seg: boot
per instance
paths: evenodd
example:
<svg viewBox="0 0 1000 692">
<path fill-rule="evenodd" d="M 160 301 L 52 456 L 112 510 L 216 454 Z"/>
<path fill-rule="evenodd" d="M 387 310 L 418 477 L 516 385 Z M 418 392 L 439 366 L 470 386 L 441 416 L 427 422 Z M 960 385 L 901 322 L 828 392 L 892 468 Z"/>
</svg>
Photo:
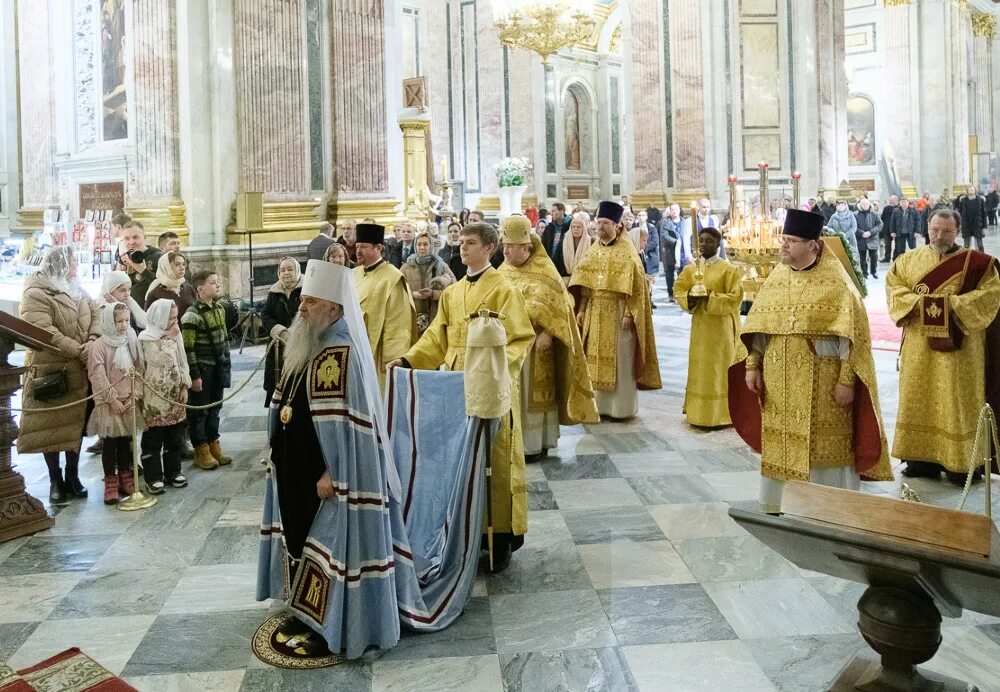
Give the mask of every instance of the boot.
<svg viewBox="0 0 1000 692">
<path fill-rule="evenodd" d="M 88 447 L 87 447 L 85 451 L 90 454 L 98 455 L 102 453 L 103 449 L 103 440 L 98 437 L 97 441 Z"/>
<path fill-rule="evenodd" d="M 232 462 L 232 458 L 222 452 L 219 438 L 209 444 L 209 449 L 212 457 L 217 461 L 219 466 L 224 466 L 229 464 Z"/>
<path fill-rule="evenodd" d="M 104 495 L 103 500 L 105 505 L 112 505 L 117 504 L 119 497 L 119 477 L 116 475 L 106 475 L 104 478 Z"/>
<path fill-rule="evenodd" d="M 126 496 L 132 496 L 135 492 L 135 486 L 133 472 L 129 471 L 124 472 L 120 471 L 118 475 L 120 493 Z"/>
<path fill-rule="evenodd" d="M 195 458 L 195 451 L 190 442 L 185 438 L 182 444 L 181 454 L 181 458 L 187 460 L 191 460 Z"/>
<path fill-rule="evenodd" d="M 53 505 L 65 505 L 69 504 L 69 500 L 67 496 L 64 483 L 60 473 L 59 477 L 52 477 L 50 480 L 50 503 Z"/>
<path fill-rule="evenodd" d="M 65 473 L 65 481 L 64 486 L 67 497 L 71 499 L 84 499 L 88 497 L 88 490 L 83 486 L 78 477 L 78 473 L 76 469 L 71 470 L 68 466 Z"/>
<path fill-rule="evenodd" d="M 218 467 L 219 463 L 212 455 L 208 444 L 202 444 L 195 447 L 195 454 L 194 465 L 203 470 L 212 470 Z"/>
</svg>

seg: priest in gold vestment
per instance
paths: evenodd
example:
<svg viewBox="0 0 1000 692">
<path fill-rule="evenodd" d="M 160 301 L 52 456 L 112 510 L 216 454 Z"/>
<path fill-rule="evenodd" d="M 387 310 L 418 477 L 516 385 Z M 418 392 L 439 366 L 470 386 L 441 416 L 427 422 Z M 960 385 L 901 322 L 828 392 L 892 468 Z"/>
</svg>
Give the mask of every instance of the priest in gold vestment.
<svg viewBox="0 0 1000 692">
<path fill-rule="evenodd" d="M 499 270 L 522 294 L 536 337 L 521 371 L 521 419 L 525 455 L 529 457 L 540 455 L 558 445 L 559 425 L 600 422 L 585 357 L 573 310 L 573 302 L 554 264 L 545 251 L 540 238 L 531 231 L 530 221 L 523 215 L 514 215 L 502 220 L 501 237 L 505 260 Z"/>
<path fill-rule="evenodd" d="M 825 220 L 823 216 L 799 210 L 787 210 L 779 265 L 771 272 L 755 300 L 744 325 L 734 363 L 729 370 L 729 399 L 731 419 L 738 433 L 761 457 L 760 502 L 765 512 L 780 512 L 782 489 L 786 480 L 804 480 L 858 491 L 861 477 L 870 480 L 892 480 L 892 475 L 878 401 L 878 393 L 867 313 L 859 293 L 838 258 L 819 239 Z"/>
<path fill-rule="evenodd" d="M 633 418 L 638 412 L 638 391 L 662 388 L 653 332 L 649 288 L 639 256 L 620 223 L 625 209 L 618 204 L 606 201 L 600 203 L 596 220 L 598 239 L 574 269 L 568 286 L 575 300 L 577 317 L 599 414 L 618 419 Z"/>
<path fill-rule="evenodd" d="M 519 396 L 520 370 L 534 339 L 534 332 L 521 293 L 489 263 L 499 243 L 497 230 L 489 223 L 475 222 L 463 227 L 460 254 L 467 271 L 466 277 L 444 289 L 436 316 L 417 342 L 400 358 L 388 364 L 419 369 L 437 369 L 443 365 L 450 371 L 464 370 L 466 348 L 467 318 L 482 309 L 497 313 L 503 322 L 507 337 L 506 353 L 511 383 L 511 412 L 501 418 L 491 453 L 490 501 L 494 531 L 494 573 L 508 567 L 512 551 L 523 545 L 523 536 L 527 530 L 527 497 Z"/>
<path fill-rule="evenodd" d="M 742 274 L 734 265 L 717 255 L 723 237 L 715 227 L 705 227 L 700 234 L 700 250 L 703 262 L 687 265 L 675 282 L 674 295 L 680 307 L 692 315 L 688 372 L 684 403 L 684 411 L 690 424 L 701 427 L 715 427 L 731 425 L 728 404 L 728 367 L 733 361 L 740 328 L 740 308 L 743 296 Z M 691 290 L 696 284 L 698 271 L 704 273 L 700 283 L 707 289 L 707 296 L 692 295 Z"/>
<path fill-rule="evenodd" d="M 955 246 L 962 218 L 949 208 L 933 212 L 928 222 L 929 245 L 899 255 L 887 274 L 886 285 L 889 315 L 904 331 L 900 354 L 899 404 L 892 454 L 908 463 L 903 475 L 939 478 L 942 469 L 955 484 L 965 484 L 980 410 L 986 400 L 986 384 L 991 367 L 995 373 L 997 353 L 988 353 L 987 332 L 1000 307 L 1000 280 L 995 259 L 984 253 Z"/>
<path fill-rule="evenodd" d="M 356 250 L 359 264 L 354 270 L 356 285 L 379 381 L 379 389 L 384 391 L 385 379 L 385 370 L 387 363 L 400 357 L 412 346 L 417 335 L 415 311 L 409 286 L 401 272 L 382 258 L 382 246 L 385 230 L 381 225 L 364 223 L 357 226 Z"/>
</svg>

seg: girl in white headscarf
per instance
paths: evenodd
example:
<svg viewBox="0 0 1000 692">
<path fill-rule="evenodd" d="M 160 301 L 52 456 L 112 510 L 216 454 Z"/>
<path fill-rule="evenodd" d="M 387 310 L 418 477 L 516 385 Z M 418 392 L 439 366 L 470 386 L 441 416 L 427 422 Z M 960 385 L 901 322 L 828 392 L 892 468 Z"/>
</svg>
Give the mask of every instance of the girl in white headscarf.
<svg viewBox="0 0 1000 692">
<path fill-rule="evenodd" d="M 129 309 L 133 326 L 140 330 L 146 328 L 146 314 L 142 307 L 131 297 L 130 292 L 132 281 L 125 271 L 111 271 L 103 277 L 100 295 L 97 300 L 98 308 L 102 310 L 105 306 L 123 302 Z"/>
<path fill-rule="evenodd" d="M 141 441 L 144 477 L 153 495 L 163 493 L 166 482 L 176 488 L 186 487 L 188 481 L 181 473 L 181 459 L 186 431 L 186 413 L 184 405 L 187 401 L 191 381 L 180 328 L 178 311 L 174 302 L 168 299 L 159 299 L 151 304 L 147 313 L 148 327 L 139 335 L 139 349 L 145 365 L 144 378 L 158 393 L 146 392 L 143 398 L 143 411 L 147 426 Z"/>
<path fill-rule="evenodd" d="M 555 264 L 567 286 L 574 269 L 589 249 L 591 244 L 591 238 L 587 231 L 587 227 L 591 219 L 590 215 L 586 212 L 577 212 L 573 216 L 569 231 L 563 238 L 561 255 L 557 255 Z"/>
<path fill-rule="evenodd" d="M 145 307 L 148 309 L 154 301 L 165 298 L 173 301 L 177 307 L 181 317 L 197 299 L 194 287 L 186 281 L 187 260 L 181 253 L 172 251 L 163 254 L 158 261 L 156 272 L 156 278 L 151 284 L 145 296 Z"/>
<path fill-rule="evenodd" d="M 104 468 L 104 504 L 116 504 L 120 495 L 129 496 L 135 492 L 133 479 L 131 446 L 133 411 L 141 395 L 141 385 L 136 385 L 134 397 L 132 383 L 126 375 L 133 368 L 141 373 L 143 364 L 135 333 L 129 325 L 130 320 L 129 309 L 124 303 L 113 303 L 102 308 L 100 318 L 102 336 L 93 344 L 88 356 L 88 373 L 94 393 L 95 406 L 89 422 L 88 434 L 100 436 L 102 443 L 102 464 Z M 142 417 L 136 408 L 138 431 L 143 427 Z"/>
</svg>

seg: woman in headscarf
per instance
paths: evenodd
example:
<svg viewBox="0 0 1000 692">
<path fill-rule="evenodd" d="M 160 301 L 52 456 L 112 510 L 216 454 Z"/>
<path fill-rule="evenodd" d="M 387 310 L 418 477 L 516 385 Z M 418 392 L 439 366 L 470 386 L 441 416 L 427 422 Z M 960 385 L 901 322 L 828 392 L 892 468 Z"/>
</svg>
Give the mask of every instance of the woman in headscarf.
<svg viewBox="0 0 1000 692">
<path fill-rule="evenodd" d="M 465 276 L 466 268 L 461 259 L 460 251 L 461 245 L 461 232 L 462 226 L 457 222 L 451 222 L 447 229 L 447 237 L 445 246 L 441 249 L 438 255 L 449 267 L 458 281 Z"/>
<path fill-rule="evenodd" d="M 561 239 L 561 247 L 555 254 L 555 265 L 565 284 L 568 284 L 574 269 L 589 249 L 592 241 L 591 237 L 587 232 L 587 227 L 591 220 L 590 215 L 586 212 L 577 212 L 573 216 L 568 233 Z"/>
<path fill-rule="evenodd" d="M 416 252 L 408 258 L 401 268 L 403 274 L 411 291 L 415 305 L 418 332 L 423 333 L 430 324 L 436 314 L 441 294 L 445 288 L 456 280 L 454 275 L 446 263 L 431 251 L 431 237 L 425 232 L 419 234 L 415 241 Z"/>
<path fill-rule="evenodd" d="M 100 312 L 101 336 L 91 347 L 88 354 L 88 374 L 94 393 L 94 409 L 88 424 L 88 434 L 99 436 L 102 442 L 102 464 L 104 471 L 104 504 L 116 504 L 121 496 L 131 496 L 135 491 L 132 452 L 132 435 L 144 427 L 140 409 L 138 400 L 142 390 L 134 385 L 125 375 L 134 367 L 141 373 L 143 369 L 135 332 L 131 329 L 128 306 L 120 302 L 106 306 Z M 137 421 L 138 427 L 133 431 L 133 420 Z"/>
<path fill-rule="evenodd" d="M 58 246 L 49 250 L 36 273 L 26 278 L 19 308 L 20 318 L 51 333 L 55 352 L 28 350 L 25 363 L 27 369 L 23 394 L 23 407 L 17 444 L 19 454 L 43 453 L 50 477 L 50 500 L 52 504 L 65 504 L 69 498 L 85 498 L 88 494 L 78 478 L 79 453 L 87 417 L 87 403 L 55 411 L 38 410 L 71 403 L 86 398 L 89 392 L 86 364 L 89 351 L 100 332 L 97 308 L 80 285 L 77 275 L 77 262 L 72 246 Z M 41 400 L 35 397 L 35 380 L 49 375 L 61 377 L 66 393 Z M 65 478 L 60 467 L 59 454 L 64 452 L 66 460 Z"/>
<path fill-rule="evenodd" d="M 350 259 L 348 251 L 346 247 L 339 243 L 334 243 L 327 247 L 324 253 L 323 260 L 332 263 L 350 268 L 354 268 L 355 264 Z"/>
<path fill-rule="evenodd" d="M 177 304 L 168 299 L 159 299 L 150 306 L 148 314 L 148 327 L 139 336 L 138 343 L 145 366 L 144 377 L 162 396 L 147 391 L 143 400 L 143 410 L 147 428 L 142 436 L 141 445 L 144 476 L 152 494 L 162 494 L 166 482 L 175 488 L 186 487 L 187 481 L 181 472 L 181 462 L 186 434 L 186 411 L 183 405 L 187 400 L 191 380 L 182 337 L 179 327 Z"/>
<path fill-rule="evenodd" d="M 131 279 L 125 271 L 111 271 L 106 274 L 102 280 L 101 293 L 97 300 L 97 306 L 99 310 L 110 304 L 123 303 L 129 307 L 132 327 L 137 331 L 146 328 L 146 314 L 143 308 L 131 297 L 130 292 L 132 285 Z"/>
<path fill-rule="evenodd" d="M 194 287 L 186 281 L 186 259 L 181 253 L 172 251 L 162 254 L 157 264 L 156 278 L 151 284 L 145 296 L 145 308 L 148 310 L 152 303 L 160 299 L 169 299 L 177 306 L 179 317 L 183 317 L 184 313 L 193 305 L 197 298 Z"/>
<path fill-rule="evenodd" d="M 264 389 L 266 393 L 265 406 L 269 406 L 272 397 L 283 358 L 284 343 L 287 336 L 287 331 L 297 313 L 301 297 L 302 281 L 300 264 L 295 258 L 285 256 L 278 262 L 278 281 L 270 287 L 261 315 L 264 329 L 276 343 L 268 353 L 264 376 Z M 338 243 L 329 247 L 342 247 Z"/>
</svg>

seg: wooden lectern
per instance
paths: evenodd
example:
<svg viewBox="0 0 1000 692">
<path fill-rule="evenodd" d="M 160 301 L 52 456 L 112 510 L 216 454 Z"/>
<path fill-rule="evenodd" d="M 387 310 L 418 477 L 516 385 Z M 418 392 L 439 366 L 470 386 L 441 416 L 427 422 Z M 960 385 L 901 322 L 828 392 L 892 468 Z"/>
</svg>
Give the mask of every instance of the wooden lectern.
<svg viewBox="0 0 1000 692">
<path fill-rule="evenodd" d="M 941 614 L 959 618 L 963 608 L 1000 617 L 1000 536 L 990 517 L 796 481 L 785 485 L 781 516 L 732 508 L 728 514 L 745 529 L 799 567 L 870 585 L 858 602 L 860 632 L 881 660 L 866 649 L 849 661 L 828 689 L 833 691 L 976 690 L 972 685 L 944 675 L 918 669 L 917 665 L 932 659 L 941 642 Z"/>
<path fill-rule="evenodd" d="M 51 345 L 51 333 L 0 310 L 0 542 L 41 531 L 52 527 L 54 523 L 41 502 L 26 492 L 23 477 L 11 467 L 11 446 L 19 434 L 11 410 L 11 398 L 21 386 L 21 377 L 27 368 L 10 366 L 8 357 L 17 343 L 32 349 L 55 351 Z"/>
</svg>

